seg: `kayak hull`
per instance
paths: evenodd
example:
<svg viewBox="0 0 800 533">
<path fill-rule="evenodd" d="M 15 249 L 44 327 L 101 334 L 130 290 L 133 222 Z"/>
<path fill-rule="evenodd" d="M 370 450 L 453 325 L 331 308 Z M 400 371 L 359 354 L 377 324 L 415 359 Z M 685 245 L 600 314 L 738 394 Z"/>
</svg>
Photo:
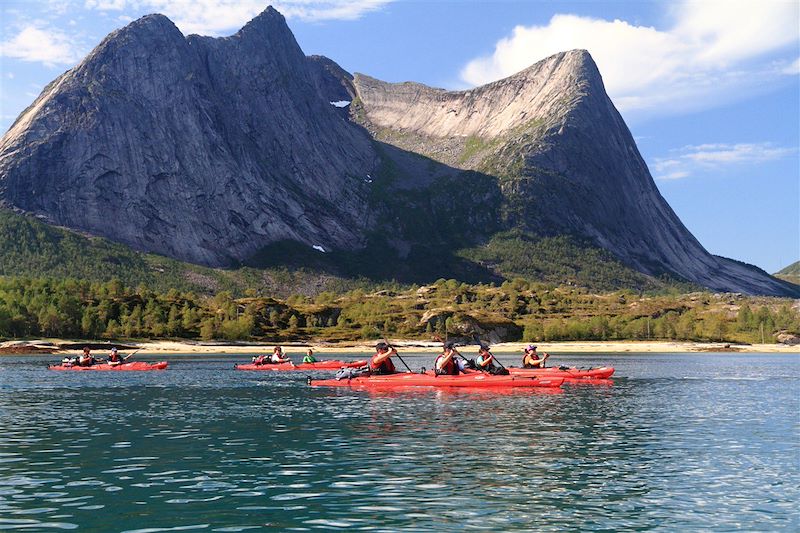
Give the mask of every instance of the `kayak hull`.
<svg viewBox="0 0 800 533">
<path fill-rule="evenodd" d="M 356 361 L 349 361 L 328 360 L 326 361 L 319 361 L 315 363 L 304 363 L 296 364 L 292 363 L 270 364 L 263 364 L 259 365 L 253 364 L 240 364 L 235 366 L 236 370 L 257 371 L 302 371 L 325 370 L 337 370 L 343 367 L 352 368 L 358 368 L 366 365 L 367 361 L 362 360 Z"/>
<path fill-rule="evenodd" d="M 326 387 L 376 388 L 378 389 L 420 387 L 484 389 L 491 388 L 507 389 L 514 388 L 533 388 L 537 387 L 554 388 L 561 387 L 564 381 L 562 377 L 531 377 L 507 375 L 503 376 L 498 376 L 481 373 L 473 373 L 454 376 L 437 376 L 429 374 L 407 373 L 397 373 L 399 374 L 355 377 L 350 379 L 311 380 L 309 384 L 313 386 Z"/>
<path fill-rule="evenodd" d="M 579 369 L 574 367 L 566 370 L 561 370 L 557 367 L 540 369 L 514 368 L 507 368 L 512 375 L 531 377 L 562 377 L 570 381 L 584 379 L 607 379 L 611 377 L 615 370 L 613 367 L 604 367 L 589 369 Z"/>
<path fill-rule="evenodd" d="M 169 364 L 165 361 L 155 363 L 139 362 L 124 363 L 114 366 L 104 363 L 96 364 L 88 367 L 76 366 L 52 365 L 48 367 L 50 370 L 63 371 L 111 371 L 115 372 L 124 371 L 149 371 L 166 369 Z"/>
</svg>

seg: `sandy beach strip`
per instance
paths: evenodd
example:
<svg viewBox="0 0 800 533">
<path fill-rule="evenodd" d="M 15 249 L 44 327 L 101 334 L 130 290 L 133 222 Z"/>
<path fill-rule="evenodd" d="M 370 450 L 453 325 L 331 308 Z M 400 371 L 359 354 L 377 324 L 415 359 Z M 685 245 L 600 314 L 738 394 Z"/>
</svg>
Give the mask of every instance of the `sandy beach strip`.
<svg viewBox="0 0 800 533">
<path fill-rule="evenodd" d="M 800 345 L 768 344 L 703 343 L 672 341 L 572 341 L 568 342 L 537 342 L 538 351 L 554 354 L 565 353 L 591 354 L 596 353 L 669 353 L 705 352 L 776 353 L 789 353 L 800 354 Z M 120 351 L 124 354 L 133 351 L 130 347 L 135 346 L 141 353 L 154 354 L 240 354 L 258 354 L 271 353 L 275 343 L 259 343 L 174 341 L 160 341 L 125 342 Z M 59 354 L 76 352 L 75 345 L 84 343 L 80 341 L 62 341 L 55 339 L 41 339 L 0 343 L 0 354 L 46 353 L 50 352 Z M 281 344 L 285 352 L 291 355 L 303 354 L 310 347 L 322 358 L 326 354 L 349 353 L 369 354 L 373 352 L 375 341 L 354 343 L 287 343 Z M 388 339 L 400 352 L 419 353 L 436 353 L 441 351 L 441 343 L 427 341 Z M 516 343 L 492 344 L 492 351 L 498 353 L 521 353 L 523 348 L 530 343 Z M 102 343 L 86 341 L 98 355 L 116 344 L 112 342 Z M 459 346 L 461 353 L 477 353 L 477 345 Z M 69 343 L 70 349 L 57 349 Z"/>
</svg>

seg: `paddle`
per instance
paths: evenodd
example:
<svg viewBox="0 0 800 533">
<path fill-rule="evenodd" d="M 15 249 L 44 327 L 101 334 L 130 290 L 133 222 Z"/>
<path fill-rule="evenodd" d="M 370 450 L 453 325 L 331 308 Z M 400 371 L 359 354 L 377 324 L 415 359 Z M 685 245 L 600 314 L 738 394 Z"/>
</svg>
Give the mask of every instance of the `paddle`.
<svg viewBox="0 0 800 533">
<path fill-rule="evenodd" d="M 122 361 L 126 361 L 127 359 L 131 357 L 135 354 L 142 350 L 142 348 L 140 348 L 136 350 L 122 359 Z"/>
<path fill-rule="evenodd" d="M 404 365 L 410 373 L 414 373 L 413 372 L 407 364 L 395 349 L 395 354 L 398 358 Z M 391 352 L 391 350 L 395 348 L 389 344 L 387 339 L 385 335 L 382 340 L 389 347 Z"/>
</svg>

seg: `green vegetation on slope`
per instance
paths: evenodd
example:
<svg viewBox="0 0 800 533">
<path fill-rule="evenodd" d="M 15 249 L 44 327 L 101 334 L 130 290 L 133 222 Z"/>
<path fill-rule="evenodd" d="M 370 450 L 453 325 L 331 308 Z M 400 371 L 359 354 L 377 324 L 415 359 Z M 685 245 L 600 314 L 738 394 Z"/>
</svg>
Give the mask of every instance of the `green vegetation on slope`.
<svg viewBox="0 0 800 533">
<path fill-rule="evenodd" d="M 800 285 L 800 260 L 789 265 L 778 272 L 774 276 L 794 284 Z"/>
<path fill-rule="evenodd" d="M 800 276 L 800 261 L 796 261 L 776 273 L 777 275 L 796 276 Z"/>
<path fill-rule="evenodd" d="M 430 340 L 434 332 L 467 339 L 476 332 L 488 338 L 510 341 L 597 340 L 646 339 L 745 342 L 774 342 L 777 332 L 800 333 L 800 313 L 791 306 L 792 300 L 699 293 L 684 295 L 639 296 L 629 291 L 595 294 L 579 288 L 531 284 L 521 279 L 505 282 L 500 286 L 467 284 L 441 279 L 432 285 L 367 293 L 361 288 L 341 294 L 322 292 L 313 297 L 296 295 L 285 299 L 258 297 L 233 298 L 226 290 L 211 297 L 178 291 L 156 292 L 141 286 L 134 289 L 116 280 L 104 283 L 36 278 L 0 278 L 0 337 L 65 337 L 94 339 L 157 338 L 186 338 L 283 341 L 294 340 L 319 340 L 332 341 L 374 339 L 386 335 Z"/>
</svg>

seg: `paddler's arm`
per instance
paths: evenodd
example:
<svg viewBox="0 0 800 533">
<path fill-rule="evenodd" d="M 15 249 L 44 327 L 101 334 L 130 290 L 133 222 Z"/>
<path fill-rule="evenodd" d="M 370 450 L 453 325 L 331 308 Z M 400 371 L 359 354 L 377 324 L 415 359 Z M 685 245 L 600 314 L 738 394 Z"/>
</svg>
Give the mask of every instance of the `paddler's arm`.
<svg viewBox="0 0 800 533">
<path fill-rule="evenodd" d="M 391 350 L 385 353 L 377 354 L 373 356 L 372 361 L 375 366 L 379 365 L 389 358 L 393 355 L 397 353 L 396 348 L 391 348 Z"/>
</svg>

